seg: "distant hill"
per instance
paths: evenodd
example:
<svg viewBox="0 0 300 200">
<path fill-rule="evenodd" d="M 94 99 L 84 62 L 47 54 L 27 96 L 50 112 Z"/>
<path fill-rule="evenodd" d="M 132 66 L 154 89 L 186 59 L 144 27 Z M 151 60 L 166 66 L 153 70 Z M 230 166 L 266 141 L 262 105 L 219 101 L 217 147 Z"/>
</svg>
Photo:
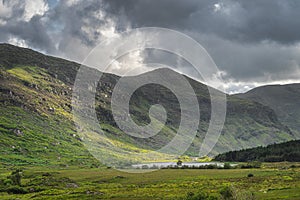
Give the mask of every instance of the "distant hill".
<svg viewBox="0 0 300 200">
<path fill-rule="evenodd" d="M 273 109 L 277 115 L 279 120 L 290 128 L 297 132 L 297 137 L 300 138 L 300 83 L 296 84 L 280 85 L 272 85 L 255 88 L 246 93 L 236 95 L 237 97 L 251 100 L 256 101 Z"/>
<path fill-rule="evenodd" d="M 0 163 L 7 164 L 39 164 L 90 165 L 95 164 L 90 154 L 84 147 L 74 125 L 71 110 L 71 100 L 74 81 L 80 64 L 51 56 L 47 56 L 32 50 L 7 44 L 0 44 Z M 140 88 L 133 95 L 130 104 L 130 111 L 136 123 L 147 124 L 150 120 L 148 114 L 150 106 L 159 103 L 163 105 L 168 113 L 166 125 L 158 135 L 146 139 L 136 138 L 125 134 L 117 127 L 111 112 L 111 97 L 113 89 L 120 77 L 112 74 L 104 74 L 98 85 L 96 95 L 96 108 L 97 116 L 106 135 L 117 145 L 129 152 L 143 152 L 157 149 L 167 144 L 176 134 L 180 120 L 180 106 L 176 97 L 169 89 L 158 85 L 150 84 Z M 231 150 L 235 150 L 291 140 L 296 138 L 289 128 L 281 123 L 272 109 L 257 102 L 235 96 L 228 96 L 226 122 L 218 143 L 210 154 L 214 155 Z M 210 99 L 207 86 L 192 79 L 187 78 L 196 93 L 201 111 L 200 123 L 197 135 L 186 155 L 196 156 L 199 154 L 199 148 L 207 129 L 210 118 Z M 160 69 L 147 73 L 157 73 L 161 75 L 165 73 L 177 73 L 171 70 Z M 113 156 L 121 156 L 113 152 L 109 152 Z M 129 160 L 128 155 L 122 159 Z M 161 155 L 163 160 L 167 155 Z M 127 77 L 133 79 L 138 77 Z"/>
<path fill-rule="evenodd" d="M 269 145 L 265 147 L 259 147 L 248 149 L 236 151 L 232 151 L 225 153 L 216 156 L 214 160 L 218 161 L 235 162 L 261 161 L 264 162 L 283 162 L 281 161 L 299 162 L 300 160 L 300 140 L 294 140 L 296 141 L 291 141 L 278 144 L 275 144 Z"/>
</svg>

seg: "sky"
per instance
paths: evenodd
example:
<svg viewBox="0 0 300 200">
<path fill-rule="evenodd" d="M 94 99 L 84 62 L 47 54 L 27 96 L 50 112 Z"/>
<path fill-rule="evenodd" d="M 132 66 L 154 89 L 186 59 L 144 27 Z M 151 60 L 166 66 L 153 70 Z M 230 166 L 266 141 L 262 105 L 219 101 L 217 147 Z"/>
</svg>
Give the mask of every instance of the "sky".
<svg viewBox="0 0 300 200">
<path fill-rule="evenodd" d="M 226 91 L 231 94 L 245 92 L 255 87 L 268 84 L 284 84 L 300 82 L 300 0 L 294 0 L 163 0 L 49 0 L 22 0 L 18 1 L 0 0 L 0 42 L 31 48 L 44 53 L 76 61 L 81 62 L 95 46 L 106 39 L 120 35 L 121 32 L 141 27 L 161 27 L 176 30 L 186 34 L 194 39 L 204 47 L 220 69 Z M 169 64 L 176 63 L 175 68 L 188 74 L 192 72 L 184 61 L 179 63 L 180 59 L 166 52 L 152 51 L 134 52 L 123 58 L 124 64 L 115 68 L 117 75 L 119 71 L 153 60 Z"/>
</svg>

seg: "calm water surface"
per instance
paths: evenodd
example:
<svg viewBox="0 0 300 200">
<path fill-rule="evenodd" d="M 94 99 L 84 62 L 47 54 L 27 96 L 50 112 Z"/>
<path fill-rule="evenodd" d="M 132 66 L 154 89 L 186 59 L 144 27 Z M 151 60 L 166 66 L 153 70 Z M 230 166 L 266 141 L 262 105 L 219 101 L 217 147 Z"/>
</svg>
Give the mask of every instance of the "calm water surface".
<svg viewBox="0 0 300 200">
<path fill-rule="evenodd" d="M 153 167 L 161 168 L 171 166 L 177 166 L 177 163 L 175 162 L 154 162 L 156 163 L 152 163 L 136 164 L 131 166 L 134 168 L 141 168 L 142 166 L 146 166 L 150 168 Z M 182 166 L 186 165 L 185 166 L 193 167 L 192 166 L 198 167 L 200 166 L 211 165 L 217 165 L 219 167 L 224 167 L 224 163 L 216 162 L 205 162 L 201 163 L 197 162 L 184 162 L 183 161 Z M 234 166 L 234 164 L 231 164 L 231 166 Z"/>
</svg>

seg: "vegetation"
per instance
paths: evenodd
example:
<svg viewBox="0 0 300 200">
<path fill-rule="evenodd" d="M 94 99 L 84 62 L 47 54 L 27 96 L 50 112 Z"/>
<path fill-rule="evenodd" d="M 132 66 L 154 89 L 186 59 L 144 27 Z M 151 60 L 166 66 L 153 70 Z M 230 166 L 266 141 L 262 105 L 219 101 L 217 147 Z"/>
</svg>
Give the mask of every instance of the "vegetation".
<svg viewBox="0 0 300 200">
<path fill-rule="evenodd" d="M 179 162 L 177 167 L 173 169 L 164 169 L 149 173 L 137 174 L 130 174 L 117 171 L 104 166 L 90 154 L 82 144 L 82 137 L 77 134 L 76 128 L 72 120 L 71 107 L 72 87 L 80 64 L 44 55 L 28 49 L 20 48 L 5 44 L 0 44 L 0 193 L 1 199 L 161 199 L 254 199 L 299 199 L 299 163 L 269 164 L 258 162 L 241 163 L 235 169 L 228 163 L 224 163 L 224 170 L 220 170 L 217 165 L 207 165 L 192 169 Z M 124 133 L 116 126 L 111 111 L 110 99 L 113 88 L 119 78 L 111 74 L 104 74 L 97 87 L 96 100 L 96 110 L 102 129 L 109 138 L 111 144 L 125 150 L 131 155 L 160 148 L 170 141 L 176 133 L 180 119 L 180 107 L 177 99 L 171 91 L 161 86 L 150 84 L 137 90 L 132 97 L 130 104 L 130 111 L 137 124 L 147 124 L 150 120 L 148 112 L 151 105 L 158 103 L 164 106 L 168 114 L 166 124 L 159 134 L 146 140 L 134 138 Z M 233 96 L 228 96 L 228 109 L 226 123 L 219 141 L 211 154 L 216 154 L 230 149 L 245 148 L 293 139 L 295 135 L 288 128 L 279 122 L 273 110 L 259 103 Z M 210 99 L 208 91 L 205 85 L 188 78 L 197 95 L 201 112 L 200 124 L 195 140 L 184 156 L 178 159 L 184 162 L 199 154 L 199 146 L 208 127 L 210 115 Z M 300 145 L 295 141 L 282 146 L 278 150 L 261 147 L 253 154 L 234 153 L 247 161 L 251 160 L 268 161 L 274 157 L 286 160 L 292 158 L 299 158 L 299 149 L 291 151 L 292 144 Z M 141 161 L 104 149 L 108 159 L 115 157 L 123 161 L 122 166 Z M 175 156 L 158 153 L 156 158 L 146 158 L 150 161 L 174 160 Z M 234 161 L 222 156 L 228 154 L 222 154 L 215 159 Z M 165 68 L 150 73 L 162 73 Z M 208 156 L 197 160 L 209 161 Z M 141 170 L 148 170 L 148 166 L 144 165 Z M 272 152 L 267 160 L 268 151 Z"/>
<path fill-rule="evenodd" d="M 82 139 L 76 132 L 76 128 L 72 121 L 71 104 L 72 87 L 80 64 L 53 57 L 44 55 L 34 51 L 5 44 L 0 44 L 0 142 L 1 152 L 0 162 L 11 166 L 22 165 L 75 165 L 96 167 L 101 165 L 89 153 L 81 143 Z M 129 152 L 144 152 L 161 148 L 174 138 L 180 121 L 180 107 L 177 99 L 171 91 L 159 85 L 149 84 L 137 90 L 132 97 L 130 105 L 130 110 L 135 121 L 140 124 L 145 124 L 149 123 L 148 111 L 151 105 L 158 103 L 164 106 L 168 114 L 166 125 L 159 134 L 146 140 L 132 137 L 122 132 L 116 125 L 112 116 L 110 102 L 111 92 L 119 77 L 111 74 L 104 74 L 97 87 L 96 102 L 97 116 L 105 133 L 113 144 Z M 235 148 L 245 148 L 293 139 L 288 128 L 279 123 L 273 111 L 262 105 L 251 101 L 229 96 L 227 117 L 223 133 L 212 152 L 213 155 Z M 210 101 L 207 86 L 188 78 L 197 95 L 201 112 L 200 124 L 197 135 L 193 143 L 186 153 L 189 156 L 197 156 L 199 152 L 199 146 L 208 127 L 210 115 Z M 129 157 L 123 157 L 115 152 L 106 151 L 108 157 L 116 157 L 124 160 L 125 165 Z M 159 158 L 149 158 L 155 161 L 175 159 L 170 155 L 157 154 Z M 128 163 L 141 162 L 134 159 Z M 159 73 L 163 72 L 158 70 L 150 73 Z"/>
<path fill-rule="evenodd" d="M 299 199 L 300 195 L 299 191 L 300 187 L 300 163 L 263 163 L 262 168 L 256 169 L 230 169 L 226 170 L 212 169 L 208 170 L 176 169 L 164 169 L 146 173 L 127 173 L 105 168 L 79 168 L 71 166 L 67 167 L 22 167 L 22 186 L 14 185 L 8 177 L 16 170 L 9 168 L 1 168 L 0 173 L 0 193 L 1 199 L 100 199 L 133 200 L 131 199 L 144 200 L 160 199 L 169 200 L 206 199 L 216 199 L 220 200 L 225 199 L 243 200 L 260 199 L 266 200 L 277 199 Z M 251 177 L 247 174 L 254 174 Z"/>
<path fill-rule="evenodd" d="M 13 185 L 16 185 L 21 186 L 22 172 L 23 171 L 18 169 L 14 171 L 13 171 L 9 177 L 8 177 L 12 182 Z"/>
<path fill-rule="evenodd" d="M 286 125 L 292 130 L 294 135 L 298 138 L 300 137 L 300 100 L 299 102 L 300 96 L 300 86 L 299 82 L 294 84 L 280 85 L 272 85 L 259 87 L 247 92 L 248 93 L 235 95 L 237 97 L 256 101 L 273 109 L 281 122 Z"/>
<path fill-rule="evenodd" d="M 300 162 L 300 140 L 294 140 L 296 141 L 291 141 L 283 143 L 277 144 L 269 145 L 265 147 L 259 147 L 248 149 L 236 151 L 232 151 L 225 153 L 216 156 L 214 160 L 218 161 L 239 162 L 259 161 L 264 162 L 280 162 L 285 161 L 296 162 Z"/>
</svg>

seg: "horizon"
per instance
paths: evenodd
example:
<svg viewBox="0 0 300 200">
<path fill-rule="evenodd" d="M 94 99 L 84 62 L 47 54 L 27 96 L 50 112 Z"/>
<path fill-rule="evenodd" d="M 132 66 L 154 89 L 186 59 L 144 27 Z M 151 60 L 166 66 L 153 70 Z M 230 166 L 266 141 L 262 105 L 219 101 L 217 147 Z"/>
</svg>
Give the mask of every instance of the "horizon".
<svg viewBox="0 0 300 200">
<path fill-rule="evenodd" d="M 262 87 L 269 86 L 283 86 L 296 84 L 300 84 L 300 80 L 299 82 L 295 82 L 291 81 L 291 82 L 288 81 L 284 83 L 283 83 L 279 81 L 277 82 L 273 82 L 266 84 L 258 85 L 252 88 L 250 88 L 242 92 L 231 93 L 226 91 L 224 92 L 229 95 L 243 94 L 255 89 Z M 128 76 L 128 77 L 133 76 L 137 76 L 145 73 L 154 71 L 155 70 L 164 68 L 169 69 L 176 72 L 184 75 L 191 79 L 192 79 L 207 86 L 217 89 L 217 88 L 205 83 L 205 82 L 194 77 L 184 73 L 176 70 L 177 69 L 173 69 L 166 67 L 156 67 L 158 68 L 149 69 L 148 71 L 144 71 L 137 74 L 129 75 L 125 75 L 125 77 Z M 81 63 L 80 63 L 75 60 L 73 60 L 58 56 L 59 55 L 54 55 L 48 54 L 38 50 L 27 47 L 18 46 L 13 44 L 7 43 L 1 43 L 0 41 L 0 45 L 6 44 L 21 48 L 33 50 L 34 51 L 42 54 L 46 56 L 49 56 L 65 60 L 70 62 L 74 62 L 77 64 L 81 65 Z M 124 77 L 124 76 L 111 72 L 103 72 L 105 73 L 112 74 L 116 75 L 120 77 Z M 101 72 L 103 71 L 101 71 L 95 68 L 97 70 Z M 88 66 L 86 67 L 91 67 L 89 66 Z"/>
</svg>

